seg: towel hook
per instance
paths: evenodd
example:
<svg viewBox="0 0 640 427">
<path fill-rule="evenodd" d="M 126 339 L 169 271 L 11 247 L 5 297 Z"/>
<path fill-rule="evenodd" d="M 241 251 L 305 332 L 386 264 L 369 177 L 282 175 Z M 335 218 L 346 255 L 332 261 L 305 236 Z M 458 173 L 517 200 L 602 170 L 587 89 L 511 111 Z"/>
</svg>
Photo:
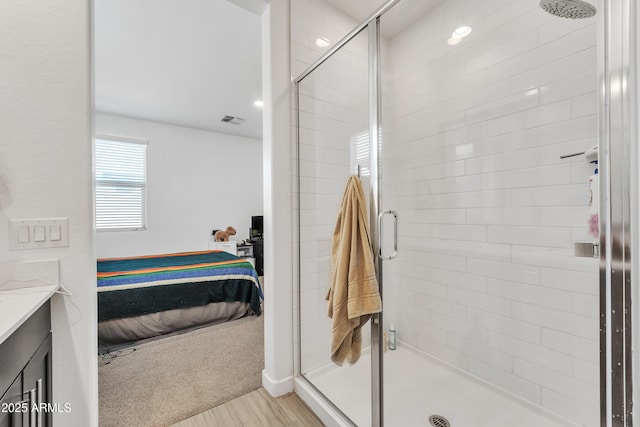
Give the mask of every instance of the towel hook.
<svg viewBox="0 0 640 427">
<path fill-rule="evenodd" d="M 357 175 L 359 179 L 361 176 L 361 166 L 359 163 L 357 166 Z"/>
</svg>

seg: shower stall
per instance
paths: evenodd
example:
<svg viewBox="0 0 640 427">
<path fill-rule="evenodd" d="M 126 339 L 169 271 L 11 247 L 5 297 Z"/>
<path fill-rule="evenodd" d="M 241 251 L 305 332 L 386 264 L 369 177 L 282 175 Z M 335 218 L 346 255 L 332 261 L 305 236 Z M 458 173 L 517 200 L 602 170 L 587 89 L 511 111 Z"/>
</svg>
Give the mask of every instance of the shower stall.
<svg viewBox="0 0 640 427">
<path fill-rule="evenodd" d="M 633 341 L 635 252 L 637 208 L 637 150 L 629 141 L 635 134 L 630 117 L 635 111 L 629 70 L 635 70 L 629 37 L 633 3 L 625 1 L 451 0 L 391 0 L 362 16 L 338 8 L 338 1 L 292 0 L 292 64 L 301 72 L 295 80 L 296 106 L 298 288 L 296 361 L 299 378 L 336 425 L 381 426 L 632 426 Z M 325 297 L 331 280 L 331 239 L 347 178 L 357 173 L 367 193 L 371 238 L 384 310 L 365 325 L 362 356 L 355 365 L 339 367 L 330 362 L 330 324 Z M 393 326 L 397 348 L 388 348 L 388 331 Z"/>
</svg>

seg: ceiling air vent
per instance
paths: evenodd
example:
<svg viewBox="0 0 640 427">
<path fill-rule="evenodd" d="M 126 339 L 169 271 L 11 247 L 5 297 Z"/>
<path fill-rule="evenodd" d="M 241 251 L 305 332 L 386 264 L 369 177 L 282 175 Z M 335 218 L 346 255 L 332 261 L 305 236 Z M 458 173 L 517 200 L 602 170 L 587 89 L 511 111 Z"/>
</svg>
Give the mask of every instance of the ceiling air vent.
<svg viewBox="0 0 640 427">
<path fill-rule="evenodd" d="M 226 115 L 222 117 L 221 121 L 226 123 L 239 124 L 243 123 L 245 119 L 243 118 Z"/>
</svg>

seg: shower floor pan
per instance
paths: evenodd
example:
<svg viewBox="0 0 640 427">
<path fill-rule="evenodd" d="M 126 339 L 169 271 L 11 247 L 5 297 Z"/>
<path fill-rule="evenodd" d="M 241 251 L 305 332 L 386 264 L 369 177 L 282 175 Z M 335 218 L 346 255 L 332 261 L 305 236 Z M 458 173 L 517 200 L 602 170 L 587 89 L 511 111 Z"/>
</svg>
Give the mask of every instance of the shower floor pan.
<svg viewBox="0 0 640 427">
<path fill-rule="evenodd" d="M 384 380 L 385 394 L 385 427 L 424 426 L 430 427 L 429 416 L 436 415 L 445 417 L 452 427 L 574 427 L 578 425 L 538 407 L 515 398 L 508 398 L 505 392 L 499 392 L 426 357 L 410 350 L 405 346 L 398 346 L 397 350 L 385 352 L 385 376 Z M 370 364 L 370 354 L 363 352 L 361 360 L 353 366 L 321 368 L 305 376 L 359 426 L 371 426 L 369 377 L 371 373 Z"/>
</svg>

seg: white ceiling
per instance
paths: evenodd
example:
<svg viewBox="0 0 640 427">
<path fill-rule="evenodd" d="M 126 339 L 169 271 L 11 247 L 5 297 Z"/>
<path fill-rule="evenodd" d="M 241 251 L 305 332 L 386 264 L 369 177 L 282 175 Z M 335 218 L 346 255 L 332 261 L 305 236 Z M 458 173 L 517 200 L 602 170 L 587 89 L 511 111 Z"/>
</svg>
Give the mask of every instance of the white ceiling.
<svg viewBox="0 0 640 427">
<path fill-rule="evenodd" d="M 262 110 L 254 105 L 254 101 L 261 98 L 261 18 L 259 14 L 264 8 L 265 0 L 95 0 L 95 103 L 97 111 L 106 112 L 249 137 L 262 138 Z M 242 124 L 223 123 L 219 120 L 226 115 L 245 118 Z"/>
<path fill-rule="evenodd" d="M 443 0 L 401 0 L 383 17 L 381 26 L 383 34 L 386 38 L 391 39 L 396 35 L 439 5 L 443 3 Z M 374 12 L 387 3 L 388 0 L 323 0 L 337 9 L 352 17 L 358 22 L 362 22 Z"/>
<path fill-rule="evenodd" d="M 255 138 L 262 139 L 262 110 L 253 104 L 261 95 L 261 15 L 269 0 L 95 0 L 94 14 L 95 36 L 95 103 L 97 111 L 105 112 Z M 383 24 L 384 36 L 391 38 L 443 0 L 402 0 L 385 16 Z M 361 22 L 387 0 L 317 0 L 324 1 Z M 226 115 L 244 118 L 243 124 L 224 123 L 219 120 Z"/>
</svg>

